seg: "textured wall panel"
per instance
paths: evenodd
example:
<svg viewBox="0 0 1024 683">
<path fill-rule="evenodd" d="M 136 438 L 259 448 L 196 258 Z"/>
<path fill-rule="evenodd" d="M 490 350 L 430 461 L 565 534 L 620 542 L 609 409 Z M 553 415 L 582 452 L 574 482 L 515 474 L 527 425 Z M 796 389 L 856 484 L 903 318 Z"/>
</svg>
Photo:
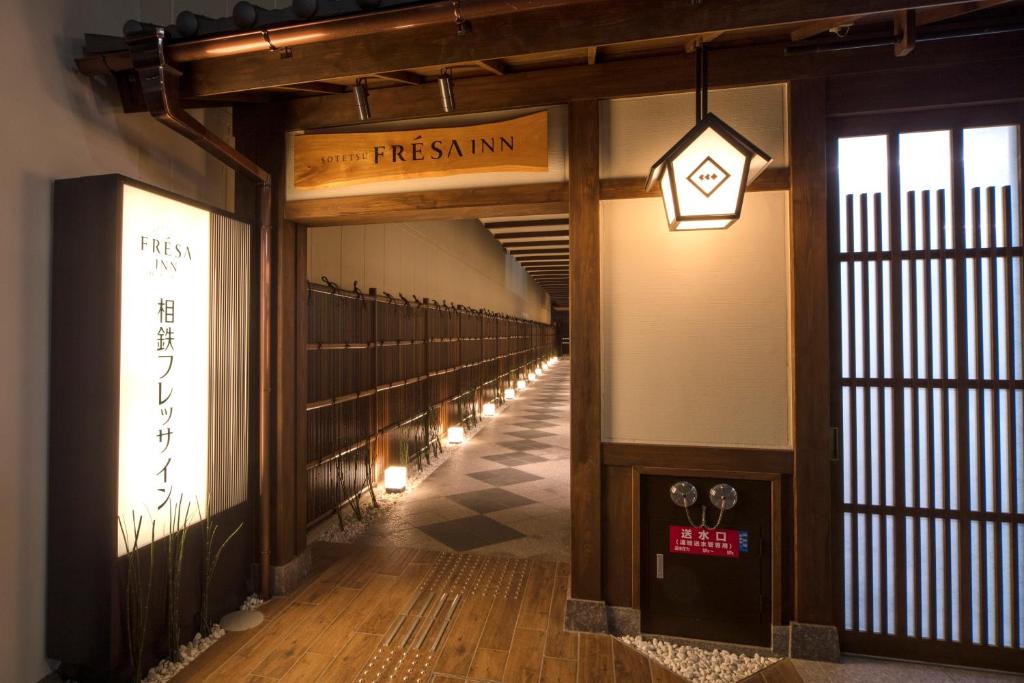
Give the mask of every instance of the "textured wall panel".
<svg viewBox="0 0 1024 683">
<path fill-rule="evenodd" d="M 601 178 L 645 177 L 653 163 L 695 123 L 693 92 L 638 98 L 611 100 L 602 103 L 602 129 Z M 773 167 L 788 166 L 787 145 L 786 86 L 779 84 L 710 91 L 709 112 L 714 113 L 774 158 Z M 713 83 L 715 62 L 711 60 L 711 78 Z"/>
<path fill-rule="evenodd" d="M 310 229 L 307 250 L 308 280 L 319 285 L 324 275 L 343 288 L 350 288 L 357 279 L 362 290 L 373 286 L 397 296 L 400 292 L 409 298 L 413 295 L 453 301 L 476 308 L 484 308 L 541 322 L 550 322 L 549 297 L 522 268 L 477 221 L 425 221 L 419 222 Z"/>
<path fill-rule="evenodd" d="M 747 195 L 742 218 L 727 230 L 669 232 L 660 199 L 602 201 L 602 330 L 603 438 L 610 441 L 680 444 L 785 447 L 790 445 L 790 385 L 788 192 L 760 192 Z"/>
</svg>

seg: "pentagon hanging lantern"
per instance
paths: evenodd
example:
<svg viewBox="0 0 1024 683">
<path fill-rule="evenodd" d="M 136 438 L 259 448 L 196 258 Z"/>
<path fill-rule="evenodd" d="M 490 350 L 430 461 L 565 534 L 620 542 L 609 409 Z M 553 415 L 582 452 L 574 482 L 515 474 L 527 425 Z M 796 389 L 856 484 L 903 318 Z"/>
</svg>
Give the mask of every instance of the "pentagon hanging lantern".
<svg viewBox="0 0 1024 683">
<path fill-rule="evenodd" d="M 707 68 L 706 47 L 702 45 L 697 49 L 696 110 L 697 124 L 651 167 L 646 186 L 648 191 L 660 188 L 664 202 L 670 230 L 717 229 L 726 228 L 739 218 L 746 188 L 773 161 L 769 156 L 716 116 L 707 112 Z"/>
</svg>

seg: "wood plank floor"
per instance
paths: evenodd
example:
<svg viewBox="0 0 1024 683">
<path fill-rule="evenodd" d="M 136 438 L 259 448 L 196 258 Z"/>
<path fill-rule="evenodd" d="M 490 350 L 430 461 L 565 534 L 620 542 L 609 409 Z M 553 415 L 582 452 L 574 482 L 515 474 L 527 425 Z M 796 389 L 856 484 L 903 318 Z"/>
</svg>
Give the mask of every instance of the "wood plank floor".
<svg viewBox="0 0 1024 683">
<path fill-rule="evenodd" d="M 314 549 L 314 576 L 290 596 L 272 599 L 261 608 L 267 618 L 259 628 L 243 633 L 229 633 L 180 674 L 174 681 L 244 681 L 250 683 L 270 681 L 323 681 L 361 683 L 396 681 L 454 682 L 458 681 L 671 683 L 683 680 L 606 635 L 567 633 L 563 628 L 568 579 L 568 564 L 512 557 L 360 546 L 318 544 Z"/>
</svg>

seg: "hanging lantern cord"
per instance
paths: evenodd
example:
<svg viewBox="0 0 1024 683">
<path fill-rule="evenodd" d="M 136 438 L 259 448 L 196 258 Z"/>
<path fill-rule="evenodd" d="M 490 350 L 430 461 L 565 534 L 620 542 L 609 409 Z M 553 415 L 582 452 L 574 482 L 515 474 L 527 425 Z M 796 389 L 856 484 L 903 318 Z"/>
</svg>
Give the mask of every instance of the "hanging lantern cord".
<svg viewBox="0 0 1024 683">
<path fill-rule="evenodd" d="M 696 108 L 696 121 L 698 125 L 707 114 L 708 108 L 707 71 L 707 47 L 702 41 L 696 48 L 695 52 L 696 74 L 695 82 Z"/>
</svg>

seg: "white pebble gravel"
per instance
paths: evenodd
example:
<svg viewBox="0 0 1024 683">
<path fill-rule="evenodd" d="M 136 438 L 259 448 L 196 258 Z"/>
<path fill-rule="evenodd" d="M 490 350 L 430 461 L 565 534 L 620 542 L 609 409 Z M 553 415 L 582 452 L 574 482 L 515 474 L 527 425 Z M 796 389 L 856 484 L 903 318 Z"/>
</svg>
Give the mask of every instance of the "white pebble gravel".
<svg viewBox="0 0 1024 683">
<path fill-rule="evenodd" d="M 370 525 L 388 516 L 405 498 L 407 494 L 414 490 L 451 457 L 457 453 L 460 447 L 456 445 L 448 445 L 437 455 L 431 455 L 430 461 L 420 469 L 410 466 L 405 491 L 398 493 L 390 493 L 385 490 L 382 481 L 374 487 L 378 507 L 371 507 L 369 494 L 363 494 L 360 498 L 362 519 L 357 519 L 349 506 L 344 505 L 345 524 L 344 528 L 340 528 L 336 517 L 330 517 L 310 534 L 310 540 L 331 543 L 352 543 L 365 533 Z M 481 422 L 471 431 L 467 431 L 465 437 L 467 442 L 485 425 Z"/>
<path fill-rule="evenodd" d="M 243 602 L 239 609 L 242 611 L 252 611 L 257 609 L 265 602 L 255 593 L 247 597 Z"/>
<path fill-rule="evenodd" d="M 778 661 L 778 658 L 765 657 L 758 655 L 749 656 L 734 653 L 719 649 L 709 650 L 696 647 L 673 644 L 662 640 L 654 639 L 646 640 L 638 636 L 621 636 L 621 641 L 652 658 L 671 671 L 694 683 L 735 683 Z"/>
<path fill-rule="evenodd" d="M 191 641 L 179 647 L 179 651 L 182 661 L 178 662 L 163 660 L 150 670 L 142 683 L 164 683 L 170 680 L 204 651 L 210 647 L 226 633 L 218 624 L 213 624 L 211 634 L 204 638 L 198 632 Z"/>
</svg>

